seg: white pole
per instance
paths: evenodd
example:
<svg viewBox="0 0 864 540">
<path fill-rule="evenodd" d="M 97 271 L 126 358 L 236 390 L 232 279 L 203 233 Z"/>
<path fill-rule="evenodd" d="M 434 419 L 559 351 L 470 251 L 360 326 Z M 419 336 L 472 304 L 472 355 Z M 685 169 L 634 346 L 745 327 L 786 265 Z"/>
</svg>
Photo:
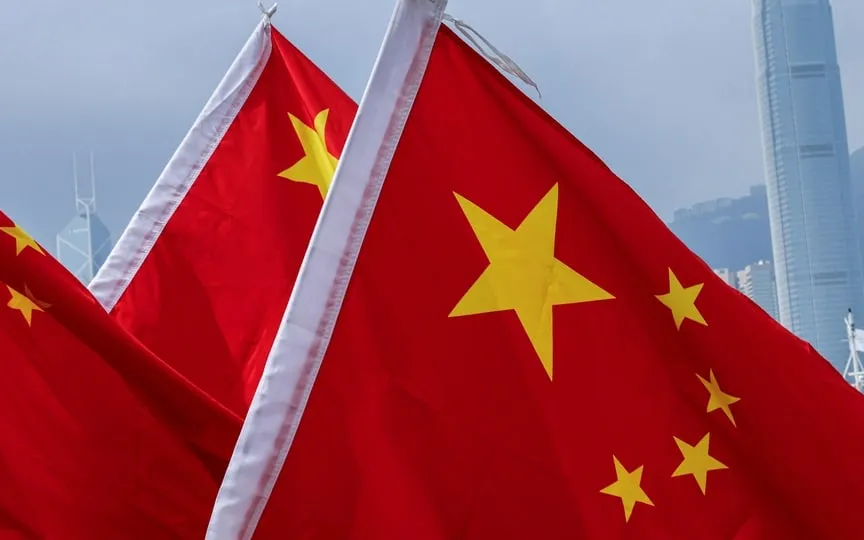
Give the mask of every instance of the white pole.
<svg viewBox="0 0 864 540">
<path fill-rule="evenodd" d="M 855 341 L 856 333 L 853 314 L 851 307 L 844 321 L 846 325 L 847 337 L 849 348 L 849 355 L 843 375 L 850 383 L 854 387 L 859 391 L 864 392 L 864 367 L 859 356 Z"/>
</svg>

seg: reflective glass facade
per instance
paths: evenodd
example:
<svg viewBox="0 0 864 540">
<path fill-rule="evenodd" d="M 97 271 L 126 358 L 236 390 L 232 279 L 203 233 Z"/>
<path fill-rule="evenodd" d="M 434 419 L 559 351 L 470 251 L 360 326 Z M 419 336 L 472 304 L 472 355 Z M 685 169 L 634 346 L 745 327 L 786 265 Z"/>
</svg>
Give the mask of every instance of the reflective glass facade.
<svg viewBox="0 0 864 540">
<path fill-rule="evenodd" d="M 828 0 L 754 0 L 754 34 L 760 108 L 779 319 L 788 328 L 811 343 L 838 368 L 842 369 L 848 355 L 843 319 L 849 307 L 862 312 L 862 278 L 850 185 L 849 157 L 839 70 L 836 53 L 831 9 Z"/>
<path fill-rule="evenodd" d="M 752 300 L 774 319 L 778 319 L 778 312 L 776 294 L 776 286 L 773 265 L 768 261 L 760 261 L 750 265 L 737 273 L 739 290 L 745 295 Z"/>
<path fill-rule="evenodd" d="M 112 247 L 112 243 L 109 230 L 95 213 L 89 212 L 87 208 L 83 208 L 67 225 L 57 236 L 57 259 L 85 285 L 89 284 L 110 253 Z"/>
</svg>

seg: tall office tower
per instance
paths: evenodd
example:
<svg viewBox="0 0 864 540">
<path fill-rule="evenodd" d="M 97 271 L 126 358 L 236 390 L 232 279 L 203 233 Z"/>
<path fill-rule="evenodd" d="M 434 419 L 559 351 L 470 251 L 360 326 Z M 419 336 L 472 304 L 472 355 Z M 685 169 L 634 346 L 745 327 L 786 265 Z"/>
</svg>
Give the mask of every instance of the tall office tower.
<svg viewBox="0 0 864 540">
<path fill-rule="evenodd" d="M 727 268 L 721 268 L 717 269 L 713 269 L 714 273 L 730 286 L 737 289 L 736 280 L 736 275 Z"/>
<path fill-rule="evenodd" d="M 859 251 L 862 255 L 862 261 L 864 261 L 864 146 L 854 151 L 850 156 L 851 186 L 853 202 L 857 219 L 857 228 L 859 247 Z M 859 315 L 864 317 L 864 314 Z"/>
<path fill-rule="evenodd" d="M 774 319 L 778 320 L 778 312 L 774 269 L 769 261 L 760 261 L 746 267 L 737 273 L 739 289 L 743 294 L 752 300 Z"/>
<path fill-rule="evenodd" d="M 839 69 L 836 55 L 831 8 L 827 0 L 754 0 L 754 34 L 760 108 L 773 253 L 780 321 L 795 333 L 812 344 L 841 371 L 849 354 L 843 321 L 849 307 L 860 313 L 864 296 L 850 185 L 849 156 Z"/>
<path fill-rule="evenodd" d="M 853 193 L 855 190 L 855 184 L 864 186 L 864 146 L 855 151 L 850 155 L 851 173 L 853 185 Z"/>
<path fill-rule="evenodd" d="M 73 155 L 73 177 L 75 185 L 75 194 L 76 214 L 56 237 L 56 258 L 86 286 L 107 258 L 112 247 L 110 232 L 96 213 L 95 182 L 93 155 L 90 154 L 90 195 L 83 195 L 79 186 L 76 161 Z"/>
</svg>

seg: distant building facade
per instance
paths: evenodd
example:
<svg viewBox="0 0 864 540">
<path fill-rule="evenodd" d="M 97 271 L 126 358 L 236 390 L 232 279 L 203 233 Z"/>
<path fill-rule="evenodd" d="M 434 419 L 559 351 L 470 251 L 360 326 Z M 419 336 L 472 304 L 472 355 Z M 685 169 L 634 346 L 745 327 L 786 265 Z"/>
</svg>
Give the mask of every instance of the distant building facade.
<svg viewBox="0 0 864 540">
<path fill-rule="evenodd" d="M 75 196 L 76 214 L 56 236 L 56 258 L 84 284 L 88 285 L 109 255 L 113 245 L 109 230 L 96 213 L 95 183 L 93 157 L 91 152 L 90 159 L 90 196 L 80 194 L 77 170 L 77 163 L 73 154 L 73 174 L 75 186 Z"/>
<path fill-rule="evenodd" d="M 864 168 L 864 147 L 862 147 L 853 152 L 850 156 L 850 170 L 853 186 L 853 190 L 864 195 Z"/>
<path fill-rule="evenodd" d="M 85 211 L 78 214 L 57 234 L 56 258 L 84 284 L 88 285 L 107 258 L 112 248 L 112 242 L 109 230 L 95 212 L 89 213 Z"/>
<path fill-rule="evenodd" d="M 736 275 L 730 269 L 726 268 L 722 268 L 718 269 L 713 269 L 714 273 L 730 286 L 737 289 L 736 279 Z"/>
<path fill-rule="evenodd" d="M 746 296 L 752 300 L 774 319 L 778 321 L 778 310 L 774 269 L 769 261 L 760 261 L 746 267 L 737 273 L 738 289 Z"/>
<path fill-rule="evenodd" d="M 859 247 L 859 251 L 862 257 L 862 262 L 864 262 L 864 146 L 855 151 L 850 156 L 850 174 L 852 197 L 856 216 Z"/>
<path fill-rule="evenodd" d="M 832 13 L 828 0 L 754 0 L 754 37 L 758 84 L 758 95 L 768 196 L 779 318 L 786 327 L 815 346 L 836 367 L 842 370 L 848 355 L 843 319 L 849 307 L 860 313 L 863 303 L 861 265 L 850 184 L 849 156 L 840 76 L 835 47 Z"/>
</svg>

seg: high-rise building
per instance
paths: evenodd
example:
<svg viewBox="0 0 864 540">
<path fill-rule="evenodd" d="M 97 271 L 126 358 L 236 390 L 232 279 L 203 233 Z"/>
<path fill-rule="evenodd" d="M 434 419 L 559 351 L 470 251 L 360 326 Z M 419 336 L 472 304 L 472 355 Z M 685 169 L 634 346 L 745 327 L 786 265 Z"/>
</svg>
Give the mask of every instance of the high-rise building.
<svg viewBox="0 0 864 540">
<path fill-rule="evenodd" d="M 852 197 L 857 220 L 857 229 L 859 245 L 859 251 L 862 255 L 862 261 L 864 261 L 864 146 L 855 151 L 850 156 L 850 169 Z"/>
<path fill-rule="evenodd" d="M 848 354 L 843 319 L 850 307 L 859 313 L 863 302 L 861 267 L 850 186 L 849 157 L 840 76 L 835 47 L 832 13 L 828 0 L 754 0 L 754 33 L 760 109 L 775 273 L 780 322 L 815 346 L 837 369 L 842 369 Z"/>
<path fill-rule="evenodd" d="M 856 190 L 854 186 L 864 184 L 864 147 L 862 147 L 853 152 L 850 156 L 850 164 L 851 176 L 853 180 L 853 191 Z M 861 189 L 862 193 L 864 193 L 864 189 Z"/>
<path fill-rule="evenodd" d="M 739 289 L 743 294 L 752 300 L 776 320 L 778 319 L 778 310 L 774 269 L 769 261 L 760 261 L 746 267 L 737 273 L 737 277 Z"/>
<path fill-rule="evenodd" d="M 108 256 L 112 247 L 110 232 L 96 213 L 95 181 L 93 155 L 90 155 L 90 195 L 85 197 L 80 191 L 77 170 L 77 163 L 73 155 L 73 177 L 75 185 L 75 196 L 76 214 L 56 237 L 56 258 L 85 285 L 89 284 Z"/>
<path fill-rule="evenodd" d="M 730 286 L 737 289 L 736 282 L 736 277 L 734 273 L 727 268 L 721 268 L 717 269 L 713 269 L 714 273 Z"/>
</svg>

